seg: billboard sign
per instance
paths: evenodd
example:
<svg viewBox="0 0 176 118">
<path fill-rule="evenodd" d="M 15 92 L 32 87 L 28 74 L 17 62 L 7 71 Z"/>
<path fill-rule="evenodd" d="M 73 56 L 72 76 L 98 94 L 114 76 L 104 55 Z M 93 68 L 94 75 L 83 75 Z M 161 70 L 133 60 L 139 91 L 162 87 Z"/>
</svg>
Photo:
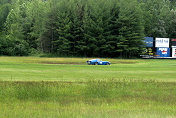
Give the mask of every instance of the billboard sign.
<svg viewBox="0 0 176 118">
<path fill-rule="evenodd" d="M 171 39 L 171 42 L 172 46 L 176 46 L 176 39 Z"/>
<path fill-rule="evenodd" d="M 173 48 L 172 49 L 172 57 L 176 57 L 176 47 L 175 47 Z"/>
<path fill-rule="evenodd" d="M 146 44 L 146 47 L 153 47 L 153 37 L 145 37 L 144 43 Z"/>
<path fill-rule="evenodd" d="M 169 48 L 169 38 L 156 38 L 155 43 L 155 47 L 159 47 L 157 48 L 162 47 Z"/>
<path fill-rule="evenodd" d="M 144 52 L 142 53 L 145 55 L 153 56 L 154 55 L 153 50 L 153 48 L 146 48 Z"/>
<path fill-rule="evenodd" d="M 170 57 L 170 48 L 157 48 L 157 56 L 162 57 Z"/>
<path fill-rule="evenodd" d="M 153 56 L 153 49 L 152 48 L 148 48 L 147 50 L 148 54 L 149 55 Z"/>
</svg>

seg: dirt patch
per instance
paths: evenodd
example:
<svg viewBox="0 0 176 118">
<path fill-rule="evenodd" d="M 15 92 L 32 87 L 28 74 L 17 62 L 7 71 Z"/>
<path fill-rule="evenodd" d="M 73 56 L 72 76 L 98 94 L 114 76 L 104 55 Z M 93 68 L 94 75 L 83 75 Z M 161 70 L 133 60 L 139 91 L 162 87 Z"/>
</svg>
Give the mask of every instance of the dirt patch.
<svg viewBox="0 0 176 118">
<path fill-rule="evenodd" d="M 14 86 L 12 85 L 42 85 L 40 86 L 45 85 L 63 85 L 78 84 L 84 84 L 87 82 L 83 82 L 79 81 L 77 82 L 65 81 L 0 81 L 0 85 L 2 86 L 3 85 L 8 85 L 6 86 L 10 85 Z"/>
<path fill-rule="evenodd" d="M 83 63 L 71 62 L 54 62 L 42 61 L 43 62 L 38 62 L 36 63 L 45 64 L 62 64 L 75 65 L 85 65 L 87 63 Z M 136 64 L 138 62 L 114 62 L 116 63 L 111 63 L 114 64 Z"/>
<path fill-rule="evenodd" d="M 44 61 L 40 61 L 42 62 L 38 62 L 36 63 L 43 64 L 60 64 L 58 65 L 63 64 L 68 64 L 71 65 L 69 64 L 74 65 L 84 65 L 86 63 L 82 63 L 70 62 L 54 62 Z"/>
<path fill-rule="evenodd" d="M 138 62 L 129 62 L 121 61 L 116 63 L 125 64 L 136 64 Z"/>
</svg>

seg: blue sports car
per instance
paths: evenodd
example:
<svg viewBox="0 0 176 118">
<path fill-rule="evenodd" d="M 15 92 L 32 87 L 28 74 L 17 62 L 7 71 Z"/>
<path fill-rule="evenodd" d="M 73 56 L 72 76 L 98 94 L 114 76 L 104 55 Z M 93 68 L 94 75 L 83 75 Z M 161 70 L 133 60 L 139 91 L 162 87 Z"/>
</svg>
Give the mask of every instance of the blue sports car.
<svg viewBox="0 0 176 118">
<path fill-rule="evenodd" d="M 99 59 L 93 59 L 86 62 L 88 63 L 86 64 L 91 65 L 110 65 L 110 62 L 106 61 L 103 61 Z"/>
</svg>

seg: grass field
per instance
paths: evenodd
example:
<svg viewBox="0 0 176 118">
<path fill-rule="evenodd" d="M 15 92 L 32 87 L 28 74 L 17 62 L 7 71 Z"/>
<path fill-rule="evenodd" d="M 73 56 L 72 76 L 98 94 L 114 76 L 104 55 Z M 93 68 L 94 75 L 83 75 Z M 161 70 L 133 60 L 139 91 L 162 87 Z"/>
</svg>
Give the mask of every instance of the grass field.
<svg viewBox="0 0 176 118">
<path fill-rule="evenodd" d="M 113 64 L 110 66 L 92 66 L 86 65 L 87 58 L 48 58 L 28 57 L 0 57 L 0 80 L 9 81 L 13 80 L 14 81 L 50 81 L 62 81 L 60 80 L 69 81 L 83 81 L 99 79 L 101 80 L 105 79 L 142 79 L 151 80 L 172 81 L 176 81 L 175 76 L 176 78 L 176 60 L 131 60 L 109 59 L 104 59 L 102 60 L 107 60 L 111 62 Z"/>
<path fill-rule="evenodd" d="M 50 58 L 28 57 L 0 57 L 0 117 L 5 118 L 56 118 L 60 117 L 65 118 L 142 118 L 176 118 L 176 112 L 176 60 L 149 60 L 131 59 L 127 60 L 117 59 L 101 59 L 110 61 L 113 64 L 109 66 L 98 66 L 86 65 L 87 58 Z"/>
</svg>

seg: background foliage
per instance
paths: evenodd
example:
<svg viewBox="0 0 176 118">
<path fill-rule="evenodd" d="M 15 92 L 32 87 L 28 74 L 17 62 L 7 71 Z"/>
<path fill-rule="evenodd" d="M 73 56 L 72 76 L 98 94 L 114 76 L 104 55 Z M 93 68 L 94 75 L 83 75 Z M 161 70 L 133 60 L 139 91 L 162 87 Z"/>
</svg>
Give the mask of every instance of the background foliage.
<svg viewBox="0 0 176 118">
<path fill-rule="evenodd" d="M 139 55 L 143 49 L 142 47 L 143 43 L 142 41 L 144 36 L 159 37 L 176 37 L 176 16 L 175 1 L 165 0 L 100 0 L 0 0 L 0 55 L 12 55 L 21 56 L 34 54 L 39 52 L 61 56 L 79 56 L 90 57 L 94 56 L 103 57 L 123 57 L 127 58 Z"/>
</svg>

